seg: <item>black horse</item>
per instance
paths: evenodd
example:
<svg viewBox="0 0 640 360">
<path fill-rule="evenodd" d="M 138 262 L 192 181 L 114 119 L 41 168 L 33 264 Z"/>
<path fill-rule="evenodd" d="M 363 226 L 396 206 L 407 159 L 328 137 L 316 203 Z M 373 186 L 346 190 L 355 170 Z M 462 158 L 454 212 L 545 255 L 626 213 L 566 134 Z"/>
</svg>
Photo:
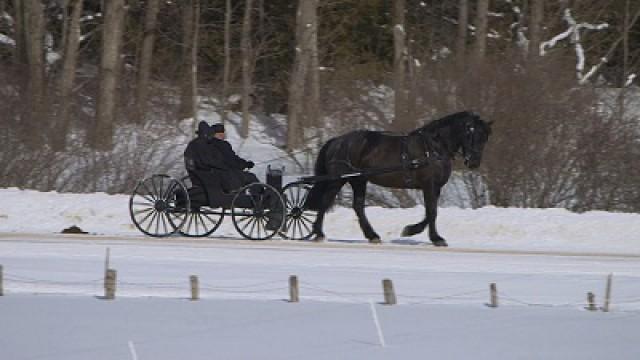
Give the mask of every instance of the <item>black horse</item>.
<svg viewBox="0 0 640 360">
<path fill-rule="evenodd" d="M 429 238 L 435 246 L 447 246 L 445 239 L 439 235 L 436 229 L 437 206 L 442 187 L 449 179 L 452 169 L 452 161 L 457 153 L 461 154 L 467 167 L 474 169 L 480 165 L 483 149 L 491 132 L 491 122 L 486 122 L 472 112 L 459 112 L 434 121 L 405 135 L 374 131 L 362 130 L 354 131 L 329 140 L 320 150 L 315 166 L 315 175 L 328 180 L 315 183 L 307 198 L 306 207 L 319 212 L 313 227 L 316 242 L 324 240 L 323 223 L 325 213 L 332 205 L 338 192 L 346 182 L 351 184 L 353 191 L 353 207 L 357 215 L 361 229 L 370 243 L 380 243 L 380 237 L 372 228 L 364 213 L 366 185 L 368 181 L 384 187 L 406 189 L 422 189 L 426 214 L 423 221 L 405 227 L 401 236 L 409 236 L 422 232 L 429 224 Z"/>
</svg>

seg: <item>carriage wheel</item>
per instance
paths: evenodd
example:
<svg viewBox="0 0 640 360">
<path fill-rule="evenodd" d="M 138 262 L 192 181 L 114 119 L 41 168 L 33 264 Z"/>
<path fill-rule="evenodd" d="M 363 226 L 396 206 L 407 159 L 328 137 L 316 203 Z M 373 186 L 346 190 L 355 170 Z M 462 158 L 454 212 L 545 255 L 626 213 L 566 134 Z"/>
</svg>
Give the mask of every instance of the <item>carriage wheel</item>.
<svg viewBox="0 0 640 360">
<path fill-rule="evenodd" d="M 210 235 L 217 230 L 221 224 L 224 217 L 224 209 L 218 208 L 218 209 L 202 206 L 204 207 L 195 208 L 190 211 L 187 219 L 184 224 L 179 230 L 180 234 L 187 237 L 205 237 Z"/>
<path fill-rule="evenodd" d="M 312 185 L 303 183 L 292 183 L 285 186 L 283 190 L 283 195 L 287 209 L 287 214 L 284 226 L 281 232 L 284 238 L 295 240 L 305 240 L 310 238 L 313 234 L 313 225 L 317 217 L 317 212 L 305 209 L 304 205 L 311 189 Z"/>
<path fill-rule="evenodd" d="M 162 237 L 171 235 L 181 228 L 189 216 L 189 211 L 190 203 L 188 194 L 186 189 L 182 183 L 166 175 L 154 175 L 139 182 L 130 198 L 129 204 L 130 216 L 135 226 L 142 232 L 147 235 L 155 237 Z"/>
<path fill-rule="evenodd" d="M 281 195 L 276 189 L 269 185 L 258 183 L 254 183 L 246 186 L 240 189 L 233 199 L 231 208 L 232 210 L 231 216 L 236 229 L 244 238 L 252 240 L 265 240 L 270 238 L 279 232 L 284 223 L 286 207 Z"/>
</svg>

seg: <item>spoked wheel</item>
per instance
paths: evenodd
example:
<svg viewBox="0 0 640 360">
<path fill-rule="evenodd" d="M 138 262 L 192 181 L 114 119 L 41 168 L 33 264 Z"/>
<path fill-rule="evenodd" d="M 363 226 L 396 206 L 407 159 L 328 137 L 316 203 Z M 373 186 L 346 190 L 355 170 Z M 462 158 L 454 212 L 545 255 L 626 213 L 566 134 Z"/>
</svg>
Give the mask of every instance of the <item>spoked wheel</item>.
<svg viewBox="0 0 640 360">
<path fill-rule="evenodd" d="M 317 217 L 317 212 L 306 209 L 304 206 L 312 185 L 303 183 L 292 183 L 285 186 L 283 190 L 283 195 L 287 210 L 287 214 L 284 226 L 281 232 L 284 238 L 295 240 L 305 240 L 310 238 L 313 234 L 313 225 Z"/>
<path fill-rule="evenodd" d="M 286 212 L 286 207 L 280 193 L 270 185 L 258 183 L 254 183 L 246 186 L 240 189 L 233 199 L 232 203 L 231 214 L 234 226 L 238 232 L 244 237 L 251 240 L 265 240 L 270 238 L 277 234 L 281 229 L 283 225 Z"/>
<path fill-rule="evenodd" d="M 131 219 L 136 227 L 142 232 L 147 235 L 157 237 L 162 237 L 172 235 L 181 228 L 189 216 L 190 201 L 186 188 L 182 183 L 166 175 L 154 175 L 139 182 L 130 198 L 129 207 Z"/>
<path fill-rule="evenodd" d="M 220 208 L 215 209 L 209 207 L 203 206 L 198 208 L 192 208 L 188 215 L 188 217 L 183 226 L 179 229 L 179 233 L 184 236 L 191 237 L 205 237 L 211 235 L 221 224 L 224 217 L 224 209 Z"/>
</svg>

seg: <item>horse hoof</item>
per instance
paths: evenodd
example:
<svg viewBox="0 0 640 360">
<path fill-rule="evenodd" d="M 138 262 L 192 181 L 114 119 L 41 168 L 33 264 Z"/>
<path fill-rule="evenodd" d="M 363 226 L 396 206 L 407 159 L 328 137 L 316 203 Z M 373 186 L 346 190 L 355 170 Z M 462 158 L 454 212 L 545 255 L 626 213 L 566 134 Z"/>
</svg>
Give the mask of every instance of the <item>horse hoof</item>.
<svg viewBox="0 0 640 360">
<path fill-rule="evenodd" d="M 316 236 L 316 237 L 312 239 L 312 241 L 317 242 L 324 242 L 326 240 L 325 236 L 320 235 Z"/>
<path fill-rule="evenodd" d="M 381 239 L 379 237 L 375 237 L 373 238 L 372 238 L 368 240 L 370 244 L 381 244 Z"/>
<path fill-rule="evenodd" d="M 432 244 L 437 247 L 448 247 L 448 246 L 447 242 L 443 239 L 441 240 L 432 241 Z"/>
<path fill-rule="evenodd" d="M 401 233 L 401 236 L 404 237 L 410 236 L 412 235 L 409 230 L 408 227 L 405 227 Z"/>
</svg>

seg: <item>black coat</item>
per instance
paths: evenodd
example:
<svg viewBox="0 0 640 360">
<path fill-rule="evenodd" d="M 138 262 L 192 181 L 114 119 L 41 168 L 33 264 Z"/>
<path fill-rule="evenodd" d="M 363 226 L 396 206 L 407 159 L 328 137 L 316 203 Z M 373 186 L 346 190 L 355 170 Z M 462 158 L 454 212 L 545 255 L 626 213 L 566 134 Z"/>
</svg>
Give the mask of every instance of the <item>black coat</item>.
<svg viewBox="0 0 640 360">
<path fill-rule="evenodd" d="M 213 193 L 220 188 L 226 191 L 232 191 L 248 183 L 256 182 L 257 178 L 252 174 L 242 171 L 249 166 L 249 162 L 241 158 L 233 151 L 231 145 L 226 141 L 199 134 L 199 136 L 191 141 L 184 152 L 186 169 L 190 172 L 190 175 L 197 175 L 199 179 L 208 190 Z"/>
<path fill-rule="evenodd" d="M 184 153 L 186 169 L 190 171 L 196 170 L 201 171 L 206 171 L 217 168 L 221 162 L 220 156 L 217 152 L 212 150 L 208 141 L 204 136 L 199 136 L 192 140 L 187 146 Z"/>
<path fill-rule="evenodd" d="M 243 170 L 249 167 L 249 162 L 243 159 L 236 154 L 233 150 L 230 144 L 226 141 L 215 138 L 212 138 L 208 141 L 209 143 L 213 153 L 214 152 L 218 155 L 216 159 L 216 168 L 227 170 Z"/>
</svg>

